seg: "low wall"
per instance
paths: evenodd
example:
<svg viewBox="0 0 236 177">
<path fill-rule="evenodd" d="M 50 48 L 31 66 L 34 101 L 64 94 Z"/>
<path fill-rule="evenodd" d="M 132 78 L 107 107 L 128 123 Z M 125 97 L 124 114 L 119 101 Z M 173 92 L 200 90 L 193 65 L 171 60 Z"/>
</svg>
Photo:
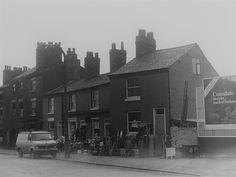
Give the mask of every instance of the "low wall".
<svg viewBox="0 0 236 177">
<path fill-rule="evenodd" d="M 184 145 L 198 145 L 197 130 L 197 128 L 195 127 L 172 127 L 170 128 L 171 134 L 171 143 L 172 147 L 179 148 L 180 148 Z"/>
</svg>

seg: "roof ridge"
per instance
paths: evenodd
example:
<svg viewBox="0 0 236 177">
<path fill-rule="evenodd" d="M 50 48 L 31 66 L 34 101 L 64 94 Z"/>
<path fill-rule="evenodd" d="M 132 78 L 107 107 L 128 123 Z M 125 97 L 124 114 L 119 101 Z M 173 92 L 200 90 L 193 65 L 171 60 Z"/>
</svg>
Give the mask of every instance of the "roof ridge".
<svg viewBox="0 0 236 177">
<path fill-rule="evenodd" d="M 156 51 L 160 51 L 167 50 L 177 49 L 189 46 L 190 47 L 191 45 L 191 47 L 195 45 L 197 45 L 197 43 L 191 43 L 189 44 L 176 47 L 165 48 L 156 50 Z"/>
</svg>

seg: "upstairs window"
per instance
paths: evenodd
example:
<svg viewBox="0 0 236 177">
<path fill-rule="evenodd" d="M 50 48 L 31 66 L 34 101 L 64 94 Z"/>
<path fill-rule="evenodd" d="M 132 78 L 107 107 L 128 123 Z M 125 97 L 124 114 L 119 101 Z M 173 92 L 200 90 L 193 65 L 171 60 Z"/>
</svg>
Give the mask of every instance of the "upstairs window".
<svg viewBox="0 0 236 177">
<path fill-rule="evenodd" d="M 126 94 L 127 98 L 133 98 L 138 100 L 139 98 L 140 100 L 140 83 L 138 78 L 129 78 L 131 79 L 127 79 L 126 82 Z"/>
<path fill-rule="evenodd" d="M 69 111 L 76 111 L 76 95 L 74 94 L 70 95 L 69 96 Z"/>
<path fill-rule="evenodd" d="M 15 93 L 16 91 L 16 84 L 13 84 L 12 87 L 12 92 Z"/>
<path fill-rule="evenodd" d="M 34 91 L 36 91 L 36 78 L 32 78 L 31 81 L 31 89 L 32 93 Z"/>
<path fill-rule="evenodd" d="M 138 131 L 138 126 L 141 122 L 141 112 L 139 111 L 131 111 L 133 112 L 128 112 L 127 115 L 127 132 L 130 133 L 137 133 Z"/>
<path fill-rule="evenodd" d="M 20 89 L 23 89 L 23 81 L 20 81 L 19 84 Z"/>
<path fill-rule="evenodd" d="M 192 60 L 193 74 L 200 75 L 201 73 L 201 67 L 200 60 L 195 58 L 192 59 Z"/>
<path fill-rule="evenodd" d="M 49 98 L 48 101 L 48 112 L 49 114 L 53 114 L 54 112 L 54 98 Z"/>
<path fill-rule="evenodd" d="M 94 109 L 98 109 L 99 107 L 99 91 L 97 90 L 93 90 L 91 93 L 91 108 Z"/>
<path fill-rule="evenodd" d="M 36 98 L 32 98 L 31 101 L 31 115 L 34 116 L 36 115 L 36 100 L 37 102 Z"/>
</svg>

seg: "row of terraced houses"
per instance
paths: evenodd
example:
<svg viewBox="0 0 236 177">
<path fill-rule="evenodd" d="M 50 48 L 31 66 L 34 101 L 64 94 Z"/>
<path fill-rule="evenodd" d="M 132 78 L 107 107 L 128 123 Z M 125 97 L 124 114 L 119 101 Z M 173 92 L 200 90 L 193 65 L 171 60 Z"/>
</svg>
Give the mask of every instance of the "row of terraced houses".
<svg viewBox="0 0 236 177">
<path fill-rule="evenodd" d="M 196 126 L 196 99 L 195 88 L 201 86 L 202 78 L 210 77 L 218 75 L 203 53 L 199 46 L 195 43 L 168 49 L 156 49 L 156 41 L 152 32 L 147 32 L 140 29 L 136 39 L 136 57 L 126 64 L 126 53 L 123 42 L 118 50 L 113 42 L 110 52 L 110 73 L 100 74 L 100 59 L 98 53 L 88 52 L 84 60 L 84 66 L 81 66 L 74 49 L 68 49 L 66 54 L 67 66 L 67 85 L 68 131 L 70 139 L 72 131 L 83 127 L 86 131 L 86 138 L 92 138 L 96 135 L 102 137 L 109 136 L 111 129 L 115 131 L 122 131 L 132 134 L 137 133 L 137 124 L 143 124 L 147 126 L 151 134 L 158 136 L 161 132 L 166 135 L 170 135 L 170 128 L 181 121 L 183 114 L 183 108 L 185 104 L 184 95 L 188 95 L 188 100 L 185 113 L 186 121 L 191 123 Z M 36 67 L 29 69 L 27 67 L 11 69 L 11 66 L 5 66 L 3 73 L 3 84 L 0 88 L 0 99 L 1 135 L 3 138 L 3 144 L 9 146 L 14 146 L 17 133 L 23 130 L 48 130 L 53 133 L 56 138 L 62 135 L 63 99 L 63 64 L 62 55 L 58 49 L 61 43 L 38 43 L 36 51 Z"/>
</svg>

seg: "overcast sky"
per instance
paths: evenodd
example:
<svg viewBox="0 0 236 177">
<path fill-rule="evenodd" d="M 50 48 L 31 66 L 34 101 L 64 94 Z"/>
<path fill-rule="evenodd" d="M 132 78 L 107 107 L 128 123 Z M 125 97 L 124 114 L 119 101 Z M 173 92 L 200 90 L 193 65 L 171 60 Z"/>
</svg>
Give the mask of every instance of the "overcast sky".
<svg viewBox="0 0 236 177">
<path fill-rule="evenodd" d="M 5 65 L 9 65 L 19 67 L 25 66 L 34 67 L 36 63 L 35 52 L 37 41 L 45 42 L 49 41 L 56 42 L 61 42 L 64 50 L 68 48 L 75 48 L 82 65 L 87 51 L 99 52 L 101 60 L 101 73 L 109 72 L 109 51 L 112 42 L 116 42 L 118 48 L 123 40 L 127 51 L 127 61 L 131 60 L 135 55 L 135 37 L 140 29 L 145 29 L 154 32 L 154 36 L 157 42 L 157 49 L 175 47 L 192 43 L 198 43 L 200 47 L 217 72 L 221 75 L 236 75 L 236 2 L 232 0 L 37 0 L 0 0 L 0 84 L 2 84 L 2 72 Z"/>
</svg>

